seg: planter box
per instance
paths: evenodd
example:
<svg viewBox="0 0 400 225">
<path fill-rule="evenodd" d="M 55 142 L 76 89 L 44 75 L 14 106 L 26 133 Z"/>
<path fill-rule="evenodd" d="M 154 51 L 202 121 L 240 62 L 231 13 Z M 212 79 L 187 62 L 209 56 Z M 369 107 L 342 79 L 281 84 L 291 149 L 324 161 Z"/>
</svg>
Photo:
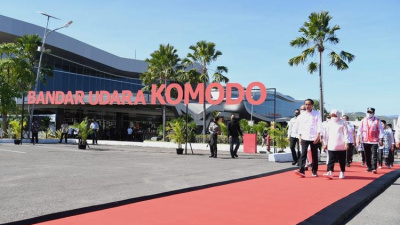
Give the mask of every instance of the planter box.
<svg viewBox="0 0 400 225">
<path fill-rule="evenodd" d="M 293 161 L 293 158 L 291 153 L 273 153 L 268 155 L 269 161 L 276 162 L 289 162 Z"/>
<path fill-rule="evenodd" d="M 257 135 L 255 134 L 243 134 L 243 145 L 244 153 L 257 153 Z"/>
</svg>

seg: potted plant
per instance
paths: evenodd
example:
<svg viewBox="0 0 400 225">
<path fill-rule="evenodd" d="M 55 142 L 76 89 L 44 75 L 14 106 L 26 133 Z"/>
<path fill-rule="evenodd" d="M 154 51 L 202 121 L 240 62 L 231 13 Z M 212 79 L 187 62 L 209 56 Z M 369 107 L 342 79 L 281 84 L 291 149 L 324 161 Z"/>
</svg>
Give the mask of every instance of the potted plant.
<svg viewBox="0 0 400 225">
<path fill-rule="evenodd" d="M 14 120 L 9 123 L 11 127 L 12 133 L 9 135 L 12 136 L 14 139 L 14 144 L 19 145 L 21 142 L 22 141 L 21 136 L 21 122 L 17 120 Z M 26 121 L 24 121 L 23 124 L 24 128 L 26 125 Z"/>
<path fill-rule="evenodd" d="M 185 130 L 183 129 L 185 126 L 185 122 L 183 118 L 176 118 L 168 122 L 167 132 L 168 131 L 172 131 L 166 136 L 173 141 L 173 142 L 178 144 L 178 148 L 176 150 L 177 154 L 183 154 L 183 151 L 182 144 L 185 143 Z"/>
<path fill-rule="evenodd" d="M 92 133 L 92 129 L 89 127 L 89 123 L 87 118 L 85 118 L 81 123 L 77 123 L 72 126 L 76 129 L 78 129 L 79 144 L 78 147 L 80 149 L 86 149 L 87 144 L 87 140 L 88 136 Z"/>
<path fill-rule="evenodd" d="M 289 141 L 287 138 L 287 134 L 288 130 L 287 127 L 282 127 L 282 125 L 278 123 L 274 126 L 270 128 L 271 138 L 272 139 L 275 141 L 275 146 L 276 146 L 281 149 L 280 150 L 279 153 L 285 152 L 284 151 L 284 149 L 289 145 Z"/>
</svg>

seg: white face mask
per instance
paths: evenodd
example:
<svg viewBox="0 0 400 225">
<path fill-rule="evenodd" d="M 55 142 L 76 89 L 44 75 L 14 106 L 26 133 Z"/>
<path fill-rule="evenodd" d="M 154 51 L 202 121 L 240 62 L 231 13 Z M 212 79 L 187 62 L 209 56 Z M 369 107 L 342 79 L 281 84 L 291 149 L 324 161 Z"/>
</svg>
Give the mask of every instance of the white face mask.
<svg viewBox="0 0 400 225">
<path fill-rule="evenodd" d="M 372 118 L 373 116 L 373 114 L 371 113 L 366 113 L 367 118 Z"/>
<path fill-rule="evenodd" d="M 331 120 L 335 122 L 336 122 L 340 119 L 337 117 L 331 117 Z"/>
</svg>

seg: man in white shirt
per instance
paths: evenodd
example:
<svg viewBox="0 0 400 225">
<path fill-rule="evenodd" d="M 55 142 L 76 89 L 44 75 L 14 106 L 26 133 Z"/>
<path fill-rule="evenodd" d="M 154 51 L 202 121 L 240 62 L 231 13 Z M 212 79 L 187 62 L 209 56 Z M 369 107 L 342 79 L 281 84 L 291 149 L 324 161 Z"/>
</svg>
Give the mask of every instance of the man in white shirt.
<svg viewBox="0 0 400 225">
<path fill-rule="evenodd" d="M 395 136 L 396 148 L 399 149 L 400 149 L 400 114 L 397 120 L 397 124 L 395 126 Z"/>
<path fill-rule="evenodd" d="M 332 119 L 326 123 L 325 126 L 324 137 L 323 135 L 324 150 L 328 150 L 329 157 L 329 161 L 327 165 L 327 173 L 323 176 L 332 180 L 335 161 L 338 160 L 340 165 L 340 169 L 341 171 L 339 177 L 341 179 L 345 178 L 344 174 L 345 170 L 346 156 L 346 150 L 348 150 L 348 139 L 349 141 L 348 134 L 347 125 L 345 121 L 339 118 L 338 114 L 338 110 L 332 109 L 330 113 Z"/>
<path fill-rule="evenodd" d="M 383 137 L 384 131 L 381 122 L 378 118 L 374 116 L 375 112 L 375 108 L 367 107 L 367 113 L 366 117 L 361 120 L 361 123 L 358 129 L 357 136 L 357 146 L 362 143 L 365 152 L 366 162 L 368 168 L 367 171 L 370 172 L 377 173 L 377 157 L 378 143 L 381 147 L 383 144 Z M 371 159 L 371 154 L 372 156 L 372 162 Z"/>
<path fill-rule="evenodd" d="M 289 121 L 288 126 L 288 138 L 290 143 L 290 147 L 292 154 L 292 156 L 293 160 L 292 165 L 294 165 L 298 163 L 298 159 L 300 155 L 299 143 L 298 134 L 298 126 L 297 119 L 300 114 L 300 110 L 298 109 L 297 108 L 294 112 L 295 117 L 294 117 Z M 296 152 L 295 148 L 297 144 L 297 152 Z"/>
<path fill-rule="evenodd" d="M 93 146 L 95 144 L 97 144 L 97 133 L 99 129 L 99 125 L 96 120 L 92 120 L 94 121 L 90 124 L 90 128 L 92 129 L 92 142 Z"/>
<path fill-rule="evenodd" d="M 320 113 L 312 109 L 314 103 L 312 99 L 305 100 L 306 111 L 302 113 L 298 120 L 298 129 L 299 139 L 301 146 L 302 151 L 301 156 L 299 162 L 299 169 L 294 172 L 301 177 L 305 177 L 305 166 L 307 155 L 307 150 L 309 145 L 311 147 L 312 161 L 312 176 L 317 178 L 318 164 L 318 144 L 320 141 L 321 124 L 322 124 Z"/>
<path fill-rule="evenodd" d="M 352 163 L 352 160 L 354 148 L 355 138 L 355 129 L 354 125 L 349 122 L 349 118 L 347 115 L 343 115 L 342 118 L 346 122 L 348 133 L 348 148 L 346 156 L 346 166 L 349 167 L 350 167 L 350 163 Z"/>
</svg>

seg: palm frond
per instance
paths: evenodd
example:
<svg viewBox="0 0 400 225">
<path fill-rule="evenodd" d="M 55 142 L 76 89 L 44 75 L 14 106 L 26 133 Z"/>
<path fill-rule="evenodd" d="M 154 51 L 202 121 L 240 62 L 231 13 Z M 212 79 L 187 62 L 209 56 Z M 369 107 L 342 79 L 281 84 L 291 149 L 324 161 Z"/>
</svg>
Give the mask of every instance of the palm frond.
<svg viewBox="0 0 400 225">
<path fill-rule="evenodd" d="M 309 44 L 309 40 L 305 39 L 307 38 L 301 37 L 299 37 L 295 39 L 290 42 L 290 44 L 292 47 L 296 47 L 301 48 Z"/>
<path fill-rule="evenodd" d="M 344 60 L 350 62 L 352 62 L 354 60 L 355 56 L 353 54 L 343 51 L 340 52 L 340 57 Z"/>
<path fill-rule="evenodd" d="M 317 71 L 318 71 L 318 63 L 314 62 L 312 62 L 308 65 L 307 69 L 309 73 L 310 72 L 312 74 Z"/>
<path fill-rule="evenodd" d="M 333 51 L 329 54 L 330 60 L 330 64 L 331 66 L 335 66 L 338 70 L 343 70 L 348 69 L 348 65 L 346 63 L 340 56 L 341 55 L 339 55 Z"/>
</svg>

